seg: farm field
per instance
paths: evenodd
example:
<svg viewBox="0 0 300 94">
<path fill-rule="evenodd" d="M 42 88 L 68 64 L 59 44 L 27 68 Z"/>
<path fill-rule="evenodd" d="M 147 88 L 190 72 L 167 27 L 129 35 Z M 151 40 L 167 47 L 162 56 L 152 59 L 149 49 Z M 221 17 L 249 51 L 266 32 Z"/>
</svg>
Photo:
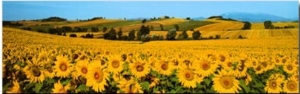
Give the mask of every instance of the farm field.
<svg viewBox="0 0 300 94">
<path fill-rule="evenodd" d="M 28 93 L 39 92 L 43 93 L 48 92 L 62 92 L 77 93 L 81 92 L 90 93 L 102 92 L 106 93 L 110 92 L 127 93 L 133 92 L 146 93 L 230 93 L 238 92 L 241 93 L 295 93 L 299 92 L 299 72 L 298 59 L 299 44 L 298 29 L 260 30 L 251 30 L 221 31 L 224 29 L 234 29 L 241 26 L 238 24 L 230 28 L 226 27 L 220 29 L 203 26 L 198 28 L 204 37 L 219 34 L 222 36 L 235 37 L 242 35 L 247 37 L 247 39 L 233 39 L 207 40 L 165 41 L 153 41 L 142 43 L 139 41 L 115 41 L 99 39 L 92 39 L 74 38 L 40 33 L 12 28 L 3 27 L 3 63 L 2 67 L 3 71 L 3 92 L 24 92 Z M 157 31 L 151 31 L 150 34 L 162 34 L 167 32 Z M 187 32 L 191 36 L 191 30 Z"/>
</svg>

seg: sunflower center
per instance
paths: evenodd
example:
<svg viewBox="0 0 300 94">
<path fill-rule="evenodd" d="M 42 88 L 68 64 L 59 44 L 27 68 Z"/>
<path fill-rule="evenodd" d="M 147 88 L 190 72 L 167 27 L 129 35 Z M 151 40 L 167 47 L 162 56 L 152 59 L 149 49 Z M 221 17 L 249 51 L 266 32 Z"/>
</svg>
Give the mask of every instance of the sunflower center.
<svg viewBox="0 0 300 94">
<path fill-rule="evenodd" d="M 282 59 L 282 63 L 285 63 L 287 60 L 286 59 Z"/>
<path fill-rule="evenodd" d="M 138 65 L 136 68 L 136 69 L 138 72 L 142 72 L 144 69 L 145 68 L 141 65 Z"/>
<path fill-rule="evenodd" d="M 47 68 L 48 72 L 52 73 L 53 71 L 54 70 L 50 67 Z"/>
<path fill-rule="evenodd" d="M 269 87 L 273 89 L 276 89 L 277 84 L 275 80 L 270 80 L 270 83 Z"/>
<path fill-rule="evenodd" d="M 291 91 L 296 91 L 297 90 L 296 85 L 297 87 L 297 83 L 293 81 L 288 81 L 287 84 L 287 88 Z"/>
<path fill-rule="evenodd" d="M 258 71 L 262 70 L 261 69 L 261 66 L 259 66 L 255 69 Z"/>
<path fill-rule="evenodd" d="M 253 61 L 252 64 L 254 66 L 256 66 L 257 62 Z"/>
<path fill-rule="evenodd" d="M 233 62 L 228 62 L 227 65 L 229 67 L 231 67 L 232 63 Z"/>
<path fill-rule="evenodd" d="M 101 82 L 102 82 L 103 78 L 103 72 L 101 71 L 96 72 L 94 74 L 94 78 L 98 83 Z"/>
<path fill-rule="evenodd" d="M 120 66 L 120 62 L 117 60 L 113 60 L 112 63 L 112 67 L 114 68 L 118 68 Z"/>
<path fill-rule="evenodd" d="M 208 70 L 210 68 L 210 64 L 207 63 L 209 62 L 205 62 L 201 64 L 203 65 L 201 66 L 203 70 Z"/>
<path fill-rule="evenodd" d="M 226 88 L 224 89 L 229 89 L 233 87 L 233 79 L 230 77 L 222 77 L 220 78 L 222 87 Z"/>
<path fill-rule="evenodd" d="M 289 71 L 293 70 L 293 66 L 289 64 L 287 67 L 287 68 Z"/>
<path fill-rule="evenodd" d="M 86 67 L 82 67 L 84 68 L 81 68 L 81 72 L 84 74 L 86 74 L 88 71 Z"/>
<path fill-rule="evenodd" d="M 167 63 L 163 63 L 161 66 L 161 69 L 166 70 L 168 69 L 168 64 Z"/>
<path fill-rule="evenodd" d="M 179 61 L 175 61 L 173 62 L 175 66 L 179 65 L 178 62 Z"/>
<path fill-rule="evenodd" d="M 65 63 L 61 63 L 59 67 L 61 71 L 66 71 L 67 69 L 67 65 Z"/>
<path fill-rule="evenodd" d="M 39 67 L 34 66 L 32 69 L 32 72 L 35 77 L 39 77 L 41 75 L 41 71 L 37 68 Z"/>
<path fill-rule="evenodd" d="M 226 59 L 226 57 L 222 55 L 220 57 L 220 61 L 224 62 Z"/>
<path fill-rule="evenodd" d="M 64 87 L 63 87 L 58 90 L 61 92 L 65 92 L 65 91 Z"/>
<path fill-rule="evenodd" d="M 194 74 L 191 72 L 189 71 L 185 73 L 185 79 L 189 81 L 192 81 L 194 78 Z"/>
<path fill-rule="evenodd" d="M 266 63 L 268 62 L 262 62 L 262 66 L 266 68 L 268 64 Z"/>
<path fill-rule="evenodd" d="M 243 71 L 245 69 L 245 65 L 246 64 L 242 63 L 238 70 L 241 71 Z"/>
</svg>

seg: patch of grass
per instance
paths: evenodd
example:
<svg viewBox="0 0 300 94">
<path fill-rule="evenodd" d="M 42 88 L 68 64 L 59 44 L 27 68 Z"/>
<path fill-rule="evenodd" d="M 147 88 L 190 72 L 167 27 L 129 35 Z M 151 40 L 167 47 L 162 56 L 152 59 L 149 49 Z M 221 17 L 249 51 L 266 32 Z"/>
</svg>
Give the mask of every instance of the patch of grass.
<svg viewBox="0 0 300 94">
<path fill-rule="evenodd" d="M 178 24 L 179 28 L 179 31 L 185 30 L 189 30 L 202 26 L 214 23 L 215 22 L 205 21 L 188 21 L 186 22 L 180 23 Z M 168 25 L 163 27 L 165 31 L 166 30 L 169 30 L 175 28 L 174 25 L 176 24 L 171 24 L 173 25 Z M 156 27 L 156 28 L 153 29 L 157 31 L 162 29 L 159 28 L 161 27 Z"/>
</svg>

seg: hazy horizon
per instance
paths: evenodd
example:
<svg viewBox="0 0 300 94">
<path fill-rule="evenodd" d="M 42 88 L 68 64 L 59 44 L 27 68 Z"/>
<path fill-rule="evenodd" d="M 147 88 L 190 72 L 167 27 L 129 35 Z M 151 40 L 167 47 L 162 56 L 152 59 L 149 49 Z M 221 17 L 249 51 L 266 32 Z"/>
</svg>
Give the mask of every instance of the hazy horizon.
<svg viewBox="0 0 300 94">
<path fill-rule="evenodd" d="M 69 20 L 84 19 L 89 19 L 95 17 L 103 17 L 113 19 L 120 19 L 127 18 L 127 19 L 143 17 L 147 18 L 160 17 L 166 15 L 172 17 L 177 17 L 184 18 L 189 17 L 193 18 L 198 17 L 207 17 L 216 15 L 220 15 L 226 13 L 236 12 L 251 13 L 262 13 L 291 19 L 298 18 L 299 12 L 298 1 L 234 1 L 142 1 L 117 1 L 119 2 L 113 1 L 57 1 L 3 1 L 3 20 L 28 20 L 41 19 L 50 17 L 55 16 L 65 18 Z"/>
</svg>

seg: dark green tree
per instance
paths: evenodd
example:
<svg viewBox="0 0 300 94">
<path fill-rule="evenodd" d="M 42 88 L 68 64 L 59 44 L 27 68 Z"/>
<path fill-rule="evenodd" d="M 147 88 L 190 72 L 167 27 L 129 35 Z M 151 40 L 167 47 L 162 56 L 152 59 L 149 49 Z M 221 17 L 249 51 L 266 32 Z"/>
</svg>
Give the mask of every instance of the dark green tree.
<svg viewBox="0 0 300 94">
<path fill-rule="evenodd" d="M 96 27 L 91 27 L 91 31 L 94 32 L 98 32 L 100 30 Z"/>
<path fill-rule="evenodd" d="M 167 36 L 167 40 L 175 40 L 177 34 L 176 29 L 172 29 L 168 31 Z"/>
<path fill-rule="evenodd" d="M 175 24 L 174 27 L 178 32 L 179 28 L 178 24 Z"/>
<path fill-rule="evenodd" d="M 196 40 L 198 40 L 201 36 L 201 35 L 200 31 L 196 30 L 198 31 L 193 31 L 192 36 L 193 34 L 193 39 Z"/>
<path fill-rule="evenodd" d="M 103 27 L 102 31 L 103 29 L 103 32 L 105 32 L 109 29 L 107 27 Z"/>
<path fill-rule="evenodd" d="M 117 31 L 118 39 L 121 39 L 122 35 L 122 29 L 120 27 L 118 33 Z"/>
<path fill-rule="evenodd" d="M 271 21 L 264 21 L 264 25 L 265 29 L 273 29 L 274 26 L 273 26 Z"/>
<path fill-rule="evenodd" d="M 135 36 L 135 30 L 131 30 L 128 34 L 128 40 L 134 40 Z"/>
<path fill-rule="evenodd" d="M 183 30 L 185 31 L 181 31 L 183 32 L 181 33 L 184 39 L 187 39 L 188 37 L 188 35 L 186 30 Z"/>
<path fill-rule="evenodd" d="M 242 23 L 244 23 L 243 29 L 242 27 L 243 30 L 247 30 L 251 29 L 251 23 L 247 21 Z"/>
</svg>

